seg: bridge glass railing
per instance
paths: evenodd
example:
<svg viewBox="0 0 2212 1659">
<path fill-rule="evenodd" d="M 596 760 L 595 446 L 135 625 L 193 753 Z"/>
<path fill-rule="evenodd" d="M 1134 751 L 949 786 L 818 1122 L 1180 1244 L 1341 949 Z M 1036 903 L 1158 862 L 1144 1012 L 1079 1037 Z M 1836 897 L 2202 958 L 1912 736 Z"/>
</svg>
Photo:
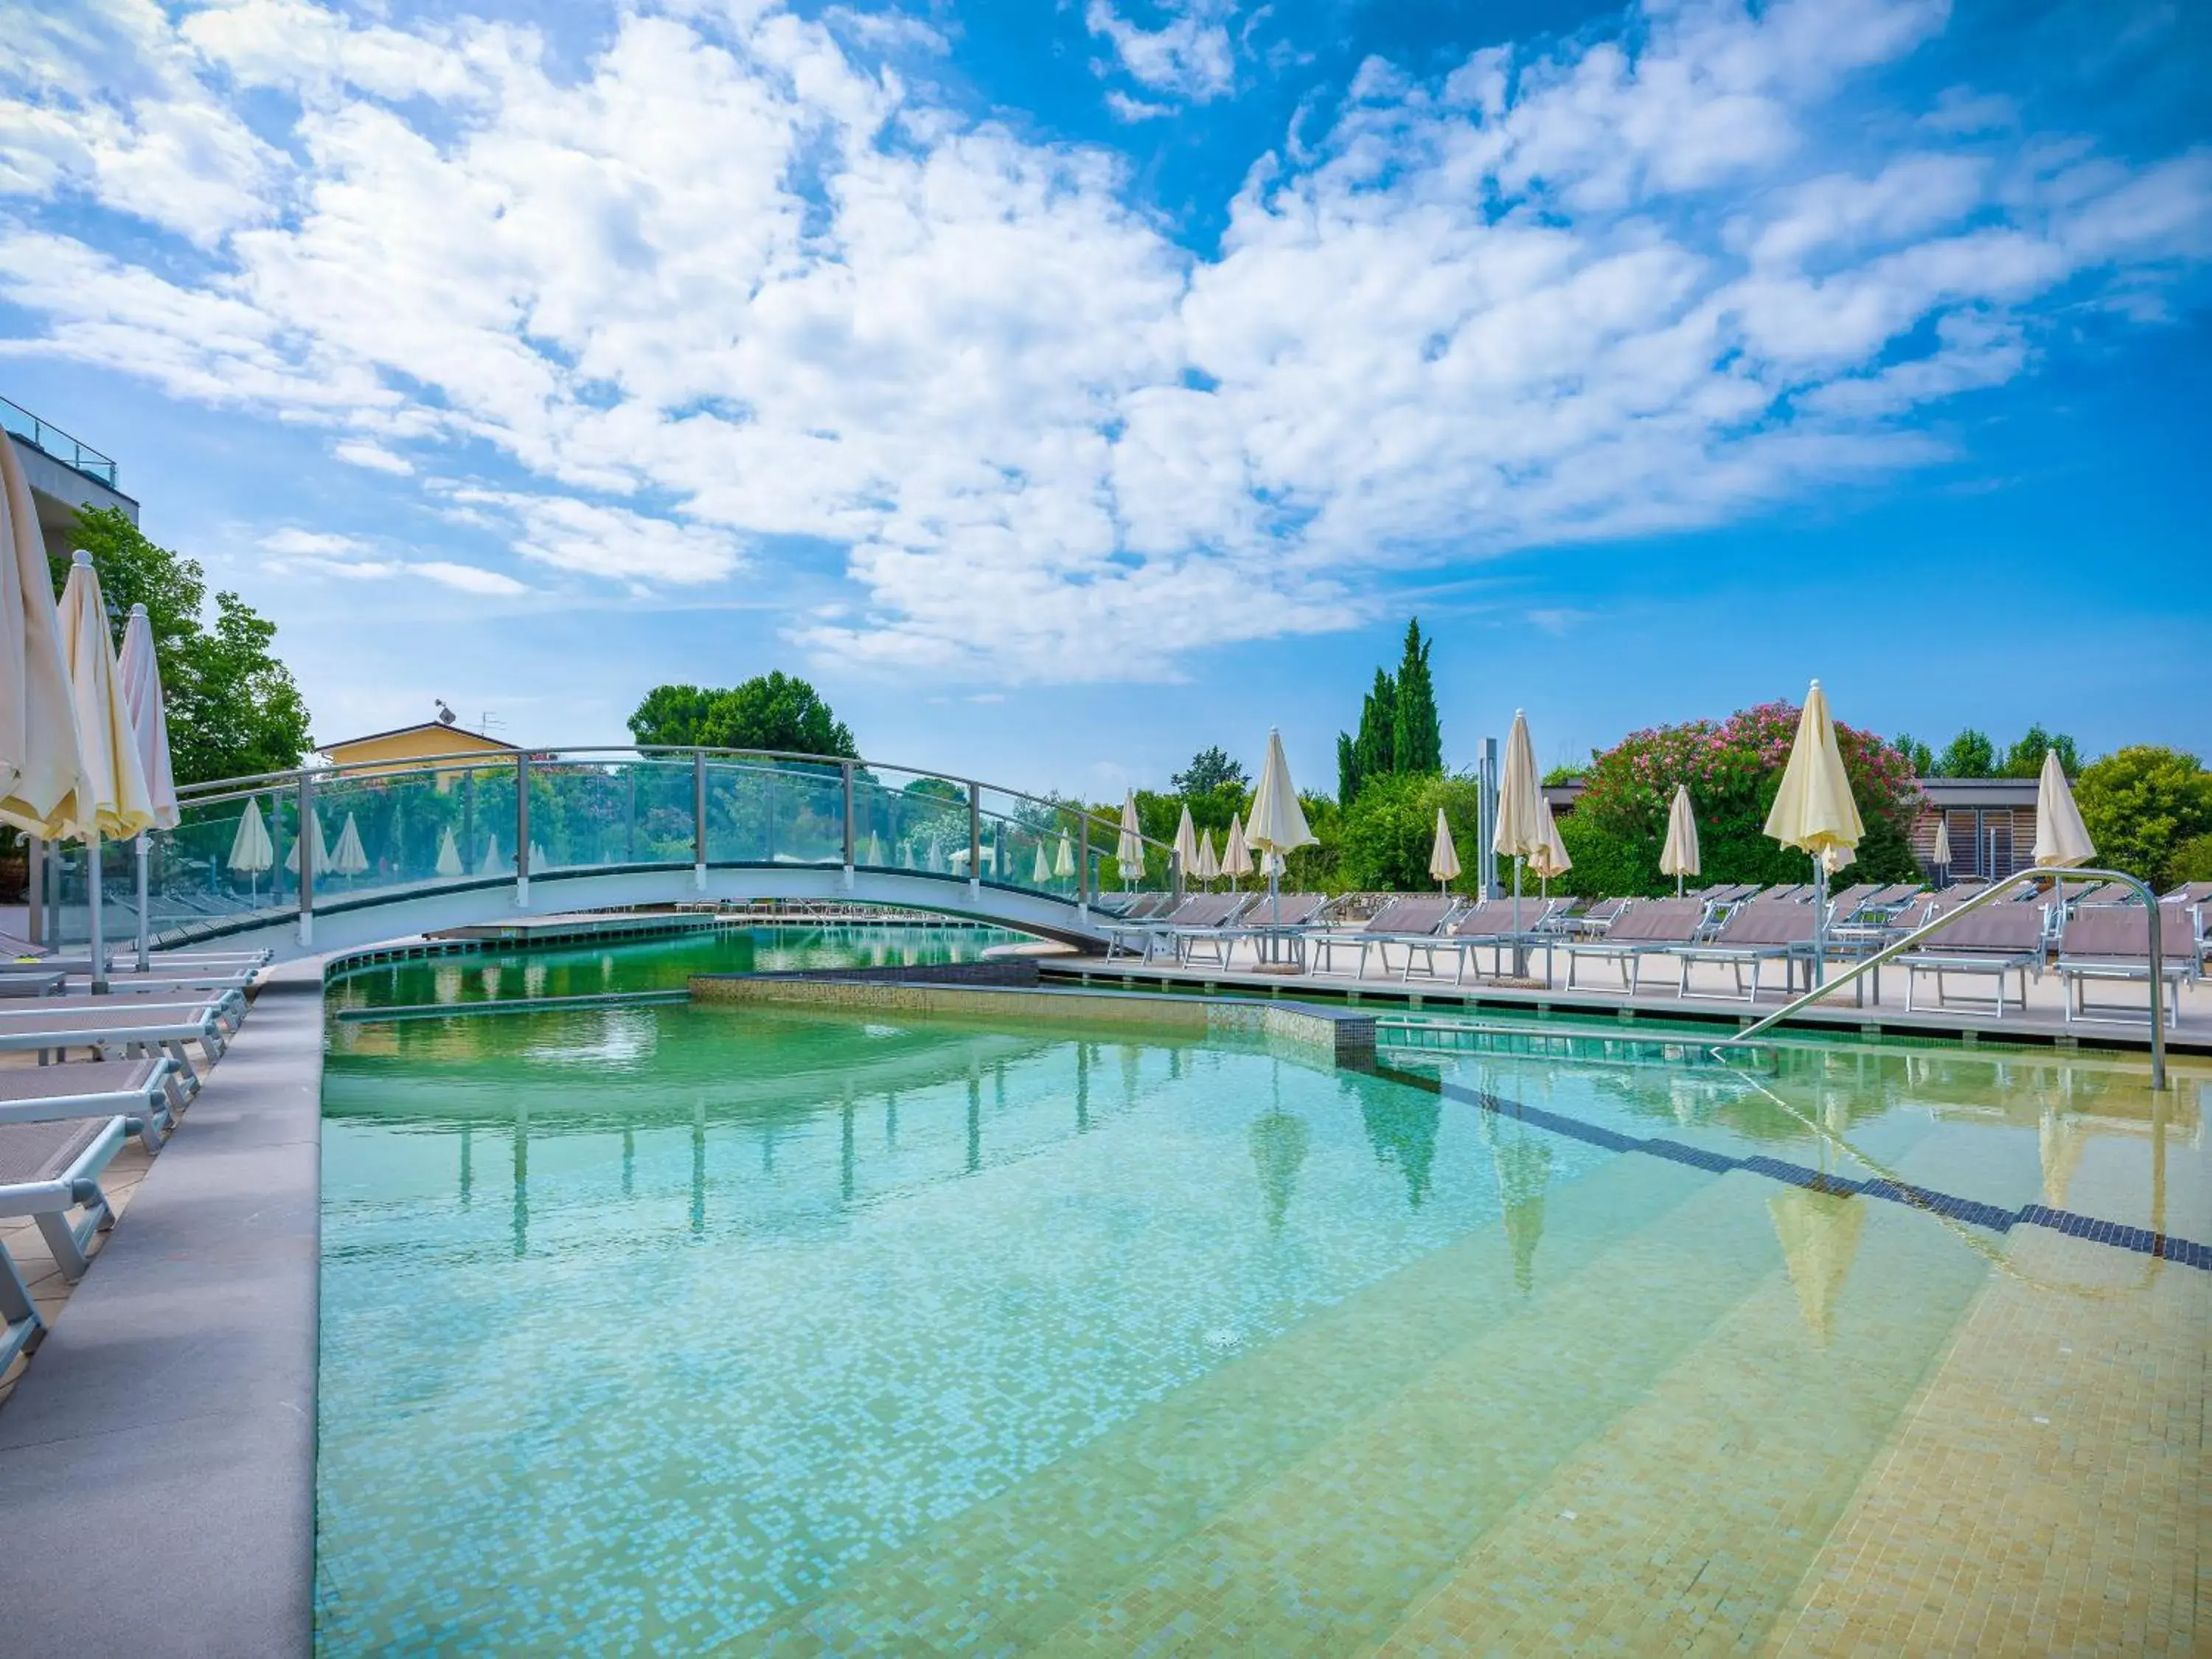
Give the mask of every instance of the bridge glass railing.
<svg viewBox="0 0 2212 1659">
<path fill-rule="evenodd" d="M 532 876 L 693 865 L 702 854 L 711 866 L 842 866 L 969 880 L 1069 901 L 1170 882 L 1168 849 L 1146 842 L 1142 875 L 1125 879 L 1116 860 L 1117 827 L 1067 804 L 918 770 L 866 762 L 739 752 L 609 749 L 350 769 L 323 769 L 187 790 L 179 828 L 155 837 L 149 910 L 156 934 L 277 917 L 300 908 L 303 843 L 311 908 L 328 909 L 406 893 L 514 881 L 523 853 Z M 136 927 L 135 865 L 129 848 L 109 848 L 104 860 L 110 933 L 123 938 Z M 81 939 L 86 933 L 82 848 L 59 848 L 58 908 L 76 913 L 59 936 Z"/>
</svg>

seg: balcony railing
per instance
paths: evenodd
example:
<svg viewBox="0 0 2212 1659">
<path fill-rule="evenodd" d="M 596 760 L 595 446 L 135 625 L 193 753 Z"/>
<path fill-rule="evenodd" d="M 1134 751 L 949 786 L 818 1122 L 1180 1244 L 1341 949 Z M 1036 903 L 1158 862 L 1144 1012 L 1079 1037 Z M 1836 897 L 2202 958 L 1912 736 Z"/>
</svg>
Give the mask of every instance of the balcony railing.
<svg viewBox="0 0 2212 1659">
<path fill-rule="evenodd" d="M 118 468 L 115 460 L 4 398 L 0 398 L 0 427 L 28 441 L 41 452 L 113 489 L 117 488 Z"/>
</svg>

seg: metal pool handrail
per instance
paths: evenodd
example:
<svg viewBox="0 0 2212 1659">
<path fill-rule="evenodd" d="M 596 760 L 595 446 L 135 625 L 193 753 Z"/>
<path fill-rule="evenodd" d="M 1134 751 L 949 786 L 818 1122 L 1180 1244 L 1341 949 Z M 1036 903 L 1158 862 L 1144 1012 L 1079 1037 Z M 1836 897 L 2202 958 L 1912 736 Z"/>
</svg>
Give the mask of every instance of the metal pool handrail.
<svg viewBox="0 0 2212 1659">
<path fill-rule="evenodd" d="M 1815 1001 L 1933 937 L 1954 921 L 1996 900 L 2000 894 L 2036 880 L 2103 880 L 2124 884 L 2140 895 L 2148 910 L 2148 958 L 2150 967 L 2152 1089 L 2155 1091 L 2166 1088 L 2162 967 L 2162 919 L 2158 899 L 2145 882 L 2124 872 L 2106 869 L 2035 866 L 2002 878 L 1955 908 L 1929 919 L 1917 928 L 1794 999 L 1772 1013 L 1712 1047 L 1713 1054 L 1749 1042 Z"/>
</svg>

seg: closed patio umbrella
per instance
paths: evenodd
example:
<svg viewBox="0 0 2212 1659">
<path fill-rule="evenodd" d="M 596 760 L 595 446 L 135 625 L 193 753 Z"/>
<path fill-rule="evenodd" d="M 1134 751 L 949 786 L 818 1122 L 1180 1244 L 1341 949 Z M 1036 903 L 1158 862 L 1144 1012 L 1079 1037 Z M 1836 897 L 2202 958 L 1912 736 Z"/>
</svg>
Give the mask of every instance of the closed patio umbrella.
<svg viewBox="0 0 2212 1659">
<path fill-rule="evenodd" d="M 491 876 L 502 873 L 504 867 L 500 854 L 497 836 L 494 834 L 488 836 L 486 849 L 476 872 L 480 876 Z"/>
<path fill-rule="evenodd" d="M 1186 884 L 1194 874 L 1197 860 L 1197 844 L 1194 823 L 1188 803 L 1182 806 L 1173 843 L 1181 876 Z"/>
<path fill-rule="evenodd" d="M 1232 884 L 1243 877 L 1251 873 L 1255 867 L 1240 817 L 1233 813 L 1220 867 L 1221 873 L 1231 879 Z"/>
<path fill-rule="evenodd" d="M 1267 875 L 1273 922 L 1280 922 L 1279 878 L 1288 852 L 1316 843 L 1292 784 L 1279 731 L 1271 727 L 1265 763 L 1252 804 L 1252 817 L 1244 832 L 1248 846 L 1267 855 Z"/>
<path fill-rule="evenodd" d="M 310 809 L 308 823 L 303 834 L 296 836 L 287 851 L 283 868 L 296 878 L 300 876 L 300 848 L 304 843 L 311 846 L 308 882 L 331 870 L 331 854 L 320 827 L 319 811 Z"/>
<path fill-rule="evenodd" d="M 453 830 L 448 826 L 442 832 L 434 866 L 436 874 L 442 878 L 458 878 L 465 873 Z"/>
<path fill-rule="evenodd" d="M 2056 750 L 2047 750 L 2039 780 L 2037 832 L 2031 854 L 2038 866 L 2065 867 L 2086 864 L 2095 856 L 2095 848 L 2073 797 Z M 2054 883 L 2058 916 L 2063 917 L 2063 883 L 2062 878 Z"/>
<path fill-rule="evenodd" d="M 1700 874 L 1700 852 L 1692 804 L 1686 784 L 1678 784 L 1669 811 L 1667 833 L 1659 866 L 1662 875 L 1674 875 L 1677 880 L 1677 896 L 1683 894 L 1684 877 Z"/>
<path fill-rule="evenodd" d="M 349 885 L 352 878 L 368 869 L 369 864 L 353 811 L 348 811 L 340 836 L 330 855 L 330 867 L 332 872 L 345 877 Z"/>
<path fill-rule="evenodd" d="M 1127 792 L 1121 817 L 1116 854 L 1118 869 L 1127 887 L 1143 877 L 1145 869 L 1145 854 L 1133 789 Z"/>
<path fill-rule="evenodd" d="M 1221 869 L 1220 861 L 1214 848 L 1210 828 L 1202 831 L 1200 837 L 1195 874 L 1206 884 L 1210 892 L 1212 881 L 1219 876 Z"/>
<path fill-rule="evenodd" d="M 258 900 L 258 875 L 272 868 L 275 849 L 256 798 L 248 797 L 228 855 L 228 867 L 233 872 L 248 874 L 250 901 Z"/>
<path fill-rule="evenodd" d="M 1031 878 L 1033 885 L 1042 887 L 1048 884 L 1052 879 L 1052 868 L 1046 852 L 1044 843 L 1042 840 L 1036 844 Z"/>
<path fill-rule="evenodd" d="M 0 820 L 45 840 L 59 838 L 64 823 L 75 814 L 78 793 L 88 790 L 78 737 L 65 648 L 35 504 L 11 443 L 0 437 Z"/>
<path fill-rule="evenodd" d="M 86 842 L 92 989 L 98 994 L 107 989 L 100 849 L 102 839 L 129 839 L 153 825 L 155 815 L 125 700 L 106 609 L 89 554 L 77 550 L 58 606 L 83 774 L 92 785 L 89 794 L 80 792 L 66 834 Z"/>
<path fill-rule="evenodd" d="M 1866 831 L 1851 792 L 1824 692 L 1817 678 L 1812 682 L 1780 786 L 1764 826 L 1765 836 L 1810 854 L 1814 865 L 1817 903 L 1814 983 L 1824 981 L 1827 885 L 1832 869 L 1849 861 Z"/>
<path fill-rule="evenodd" d="M 1437 810 L 1435 836 L 1428 866 L 1430 877 L 1438 882 L 1440 893 L 1443 892 L 1449 883 L 1462 873 L 1462 866 L 1444 811 L 1440 805 Z"/>
<path fill-rule="evenodd" d="M 1949 868 L 1953 856 L 1947 817 L 1939 817 L 1931 856 L 1931 866 L 1941 873 L 1938 878 L 1939 885 L 1948 885 Z"/>
<path fill-rule="evenodd" d="M 1063 830 L 1059 840 L 1054 864 L 1054 873 L 1056 878 L 1065 879 L 1074 877 L 1077 873 L 1072 838 L 1067 831 Z"/>
<path fill-rule="evenodd" d="M 1524 711 L 1516 710 L 1510 736 L 1498 803 L 1493 851 L 1515 859 L 1513 929 L 1516 936 L 1521 931 L 1520 900 L 1522 864 L 1546 846 L 1540 810 L 1542 792 Z"/>
<path fill-rule="evenodd" d="M 1540 875 L 1541 897 L 1548 899 L 1548 880 L 1564 875 L 1572 867 L 1572 860 L 1565 846 L 1548 799 L 1539 793 L 1543 843 L 1538 853 L 1531 857 L 1529 864 Z"/>
<path fill-rule="evenodd" d="M 536 872 L 550 866 L 550 860 L 542 845 L 532 841 L 530 844 L 530 868 Z"/>
<path fill-rule="evenodd" d="M 872 830 L 868 839 L 866 853 L 866 862 L 872 866 L 880 866 L 884 863 L 883 845 L 878 832 Z"/>
<path fill-rule="evenodd" d="M 138 604 L 132 606 L 118 659 L 118 672 L 155 819 L 154 830 L 173 830 L 179 822 L 158 662 L 146 605 Z M 137 968 L 143 973 L 150 965 L 149 866 L 151 842 L 149 830 L 136 838 L 137 941 Z"/>
</svg>

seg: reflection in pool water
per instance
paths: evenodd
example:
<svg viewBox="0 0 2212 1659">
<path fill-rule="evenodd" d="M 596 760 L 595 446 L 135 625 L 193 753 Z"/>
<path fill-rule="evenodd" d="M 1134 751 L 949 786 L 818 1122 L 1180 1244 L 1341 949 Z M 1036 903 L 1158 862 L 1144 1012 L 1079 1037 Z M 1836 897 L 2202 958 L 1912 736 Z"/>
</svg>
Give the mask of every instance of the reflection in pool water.
<svg viewBox="0 0 2212 1659">
<path fill-rule="evenodd" d="M 1397 1055 L 1404 1077 L 1331 1072 L 1294 1053 L 1119 1026 L 1092 1031 L 663 1006 L 333 1027 L 327 1076 L 318 1600 L 325 1652 L 453 1647 L 582 1650 L 1114 1650 L 1182 1638 L 1188 1651 L 1329 1652 L 1536 1640 L 1560 1624 L 1596 1639 L 1601 1608 L 1640 1606 L 1654 1621 L 1632 1647 L 1753 1642 L 1822 1614 L 1832 1552 L 1893 1479 L 1892 1450 L 1972 1344 L 1996 1284 L 2049 1317 L 2045 1330 L 2188 1316 L 2210 1274 L 2054 1236 L 2028 1243 L 1910 1208 L 1609 1146 L 1468 1103 L 1476 1094 L 1626 1139 L 1867 1176 L 1878 1170 L 1991 1206 L 2043 1202 L 2205 1239 L 2204 1079 L 2155 1102 L 2126 1064 L 1838 1048 L 1788 1054 L 1778 1075 L 1478 1056 Z"/>
</svg>

